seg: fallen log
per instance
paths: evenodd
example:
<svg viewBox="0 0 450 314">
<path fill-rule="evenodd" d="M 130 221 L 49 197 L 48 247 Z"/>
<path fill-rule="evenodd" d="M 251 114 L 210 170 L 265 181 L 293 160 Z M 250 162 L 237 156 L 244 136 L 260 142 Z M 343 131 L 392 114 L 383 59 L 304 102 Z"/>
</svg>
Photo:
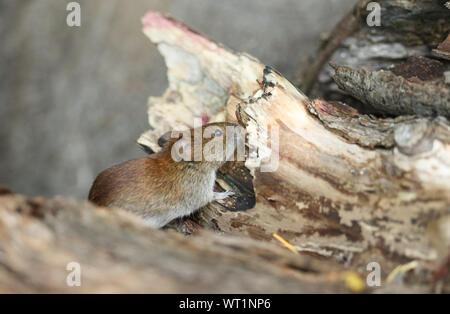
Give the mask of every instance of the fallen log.
<svg viewBox="0 0 450 314">
<path fill-rule="evenodd" d="M 49 200 L 41 198 L 30 199 L 14 194 L 2 194 L 0 198 L 0 293 L 213 293 L 300 293 L 323 292 L 352 292 L 345 283 L 345 276 L 348 272 L 340 265 L 306 256 L 295 255 L 279 246 L 244 238 L 226 237 L 206 231 L 189 238 L 171 230 L 151 230 L 135 217 L 119 209 L 97 208 L 88 202 L 61 199 Z M 79 285 L 72 285 L 72 267 L 79 264 Z"/>
<path fill-rule="evenodd" d="M 235 170 L 224 168 L 224 182 L 235 191 L 238 197 L 247 194 L 233 184 L 234 171 L 248 171 L 246 184 L 253 187 L 256 203 L 253 208 L 237 211 L 233 204 L 212 204 L 201 210 L 192 219 L 177 221 L 172 227 L 184 232 L 194 233 L 203 228 L 209 228 L 220 232 L 273 242 L 272 234 L 277 233 L 286 239 L 299 251 L 334 258 L 353 267 L 363 267 L 370 261 L 379 261 L 386 273 L 400 263 L 415 259 L 424 263 L 436 261 L 438 252 L 430 243 L 426 225 L 450 214 L 450 126 L 444 118 L 409 117 L 396 119 L 382 119 L 360 114 L 347 106 L 319 100 L 311 101 L 280 74 L 248 55 L 234 52 L 210 40 L 169 17 L 150 12 L 143 18 L 144 32 L 157 47 L 165 59 L 168 70 L 169 87 L 162 97 L 150 97 L 148 105 L 149 122 L 153 128 L 141 136 L 138 142 L 142 145 L 157 149 L 157 137 L 179 124 L 191 126 L 194 118 L 236 121 L 246 126 L 250 138 L 254 139 L 254 157 L 246 161 L 245 166 L 234 165 Z M 271 134 L 279 137 L 275 146 L 267 140 Z M 271 158 L 279 162 L 272 170 L 266 160 Z"/>
</svg>

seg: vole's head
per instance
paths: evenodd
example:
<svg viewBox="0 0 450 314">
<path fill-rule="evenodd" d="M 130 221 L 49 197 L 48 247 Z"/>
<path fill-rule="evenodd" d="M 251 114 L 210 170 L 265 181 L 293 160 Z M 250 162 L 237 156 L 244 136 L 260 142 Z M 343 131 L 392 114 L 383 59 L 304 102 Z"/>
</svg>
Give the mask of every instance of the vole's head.
<svg viewBox="0 0 450 314">
<path fill-rule="evenodd" d="M 191 162 L 199 165 L 203 165 L 208 168 L 213 168 L 217 169 L 227 161 L 232 160 L 237 147 L 239 152 L 243 152 L 236 157 L 243 159 L 244 145 L 244 130 L 240 125 L 225 122 L 207 124 L 197 128 L 171 132 L 171 139 L 163 147 L 171 153 L 172 159 L 176 161 Z"/>
</svg>

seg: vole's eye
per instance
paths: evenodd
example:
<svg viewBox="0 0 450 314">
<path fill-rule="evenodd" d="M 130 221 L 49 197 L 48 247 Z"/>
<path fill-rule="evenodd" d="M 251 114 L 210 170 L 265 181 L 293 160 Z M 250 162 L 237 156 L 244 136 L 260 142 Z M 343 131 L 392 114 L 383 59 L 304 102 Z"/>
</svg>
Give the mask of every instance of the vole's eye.
<svg viewBox="0 0 450 314">
<path fill-rule="evenodd" d="M 223 133 L 220 129 L 216 129 L 214 132 L 214 137 L 218 137 L 222 135 Z"/>
</svg>

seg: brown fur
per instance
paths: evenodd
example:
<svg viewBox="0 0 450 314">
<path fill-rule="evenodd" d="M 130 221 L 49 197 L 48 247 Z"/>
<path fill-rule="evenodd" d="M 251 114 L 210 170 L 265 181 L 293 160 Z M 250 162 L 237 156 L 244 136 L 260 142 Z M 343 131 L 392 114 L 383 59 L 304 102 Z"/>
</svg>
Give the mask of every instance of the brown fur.
<svg viewBox="0 0 450 314">
<path fill-rule="evenodd" d="M 110 168 L 100 173 L 92 185 L 89 195 L 89 200 L 100 206 L 117 206 L 132 212 L 146 219 L 161 219 L 161 223 L 149 223 L 158 227 L 168 219 L 186 215 L 197 209 L 192 207 L 205 205 L 213 199 L 213 188 L 216 170 L 225 162 L 225 151 L 223 161 L 183 161 L 177 162 L 171 158 L 172 147 L 180 138 L 171 138 L 158 153 L 145 157 L 128 161 Z M 214 126 L 223 130 L 223 139 L 226 139 L 225 126 L 236 126 L 228 123 L 216 123 L 203 126 L 202 131 L 209 126 Z M 212 139 L 203 139 L 203 147 Z M 194 132 L 192 128 L 191 135 L 193 145 Z"/>
</svg>

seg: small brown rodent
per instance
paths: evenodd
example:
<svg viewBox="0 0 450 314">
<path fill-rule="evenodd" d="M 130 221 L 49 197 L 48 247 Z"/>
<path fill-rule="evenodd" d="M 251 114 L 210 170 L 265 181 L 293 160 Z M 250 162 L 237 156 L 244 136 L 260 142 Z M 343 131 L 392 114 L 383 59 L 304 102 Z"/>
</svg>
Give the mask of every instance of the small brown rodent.
<svg viewBox="0 0 450 314">
<path fill-rule="evenodd" d="M 98 205 L 110 207 L 119 207 L 136 214 L 144 219 L 149 226 L 159 228 L 176 218 L 189 215 L 198 209 L 215 200 L 223 199 L 234 194 L 229 191 L 219 193 L 213 191 L 216 177 L 216 171 L 228 160 L 232 158 L 237 145 L 243 141 L 242 127 L 235 124 L 223 122 L 207 124 L 199 128 L 188 130 L 185 135 L 169 139 L 158 153 L 137 159 L 128 161 L 105 170 L 98 175 L 89 191 L 89 200 Z M 207 156 L 216 153 L 216 158 L 212 160 Z M 199 133 L 201 137 L 201 143 L 197 142 Z M 221 149 L 217 149 L 216 143 L 220 143 Z M 179 160 L 181 156 L 185 156 L 183 160 Z M 190 136 L 189 140 L 185 140 Z"/>
</svg>

